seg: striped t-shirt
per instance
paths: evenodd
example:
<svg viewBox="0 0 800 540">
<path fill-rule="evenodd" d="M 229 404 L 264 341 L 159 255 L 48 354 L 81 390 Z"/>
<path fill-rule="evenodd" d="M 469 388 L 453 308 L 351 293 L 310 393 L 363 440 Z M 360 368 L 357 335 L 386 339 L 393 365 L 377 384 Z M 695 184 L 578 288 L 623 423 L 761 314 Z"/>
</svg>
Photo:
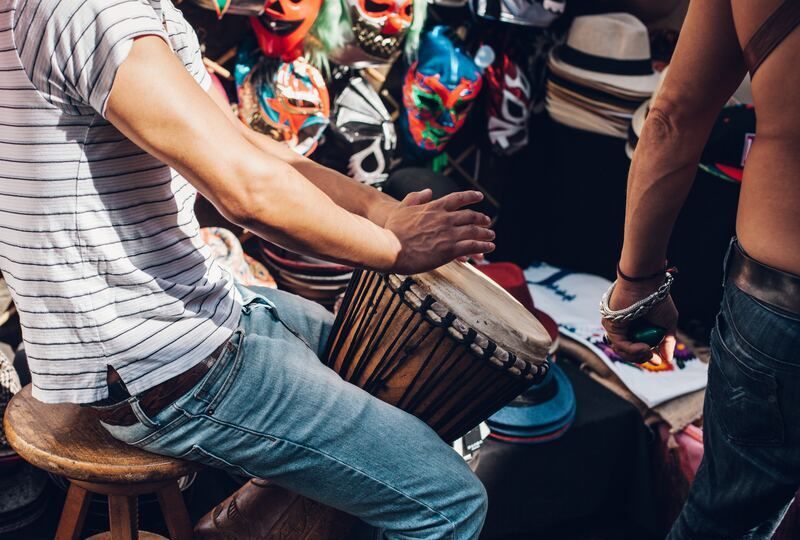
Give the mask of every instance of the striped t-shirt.
<svg viewBox="0 0 800 540">
<path fill-rule="evenodd" d="M 241 299 L 230 277 L 214 263 L 210 251 L 202 244 L 193 208 L 197 191 L 177 172 L 136 146 L 104 118 L 106 103 L 117 70 L 130 51 L 134 37 L 151 34 L 163 37 L 205 90 L 211 83 L 202 63 L 196 34 L 169 0 L 0 0 L 0 267 L 19 311 L 33 383 L 33 395 L 44 402 L 91 402 L 107 397 L 106 373 L 108 364 L 116 369 L 133 395 L 195 366 L 228 339 L 239 322 Z M 158 73 L 152 73 L 152 84 L 159 84 Z"/>
</svg>

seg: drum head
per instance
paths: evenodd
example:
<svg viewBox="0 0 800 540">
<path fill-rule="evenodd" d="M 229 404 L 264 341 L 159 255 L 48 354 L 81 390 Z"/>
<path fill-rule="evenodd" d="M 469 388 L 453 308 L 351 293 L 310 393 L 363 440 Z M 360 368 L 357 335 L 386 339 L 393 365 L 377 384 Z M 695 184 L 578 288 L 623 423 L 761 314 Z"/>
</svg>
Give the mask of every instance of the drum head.
<svg viewBox="0 0 800 540">
<path fill-rule="evenodd" d="M 540 322 L 508 292 L 488 277 L 470 265 L 455 261 L 429 272 L 412 276 L 418 285 L 467 325 L 503 349 L 530 363 L 537 365 L 544 363 L 551 341 L 547 332 Z"/>
</svg>

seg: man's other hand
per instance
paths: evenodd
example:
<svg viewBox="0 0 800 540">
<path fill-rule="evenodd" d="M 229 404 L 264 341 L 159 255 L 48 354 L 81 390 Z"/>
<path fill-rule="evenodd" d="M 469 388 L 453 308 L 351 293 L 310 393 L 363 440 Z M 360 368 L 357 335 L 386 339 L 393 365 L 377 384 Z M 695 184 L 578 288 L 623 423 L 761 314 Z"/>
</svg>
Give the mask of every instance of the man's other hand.
<svg viewBox="0 0 800 540">
<path fill-rule="evenodd" d="M 665 300 L 658 304 L 646 314 L 645 318 L 648 323 L 665 329 L 665 337 L 658 347 L 651 349 L 649 344 L 633 342 L 628 336 L 629 324 L 603 319 L 602 323 L 612 348 L 618 355 L 626 361 L 639 364 L 649 362 L 659 366 L 662 362 L 671 362 L 676 344 L 676 331 L 678 319 L 678 312 L 670 295 Z M 612 309 L 621 309 L 631 305 L 652 293 L 659 285 L 638 284 L 618 280 L 609 303 Z"/>
</svg>

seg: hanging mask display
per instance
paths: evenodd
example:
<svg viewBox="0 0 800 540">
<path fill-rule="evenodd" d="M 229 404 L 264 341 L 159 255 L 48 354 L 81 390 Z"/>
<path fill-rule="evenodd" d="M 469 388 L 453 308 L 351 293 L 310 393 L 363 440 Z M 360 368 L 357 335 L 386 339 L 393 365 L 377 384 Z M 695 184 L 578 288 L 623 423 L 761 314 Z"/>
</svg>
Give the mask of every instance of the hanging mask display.
<svg viewBox="0 0 800 540">
<path fill-rule="evenodd" d="M 206 9 L 211 10 L 216 12 L 218 17 L 221 18 L 226 14 L 256 16 L 262 13 L 264 9 L 264 0 L 193 0 L 194 3 Z"/>
<path fill-rule="evenodd" d="M 302 54 L 302 42 L 318 16 L 322 0 L 268 0 L 261 15 L 251 17 L 250 21 L 261 49 L 266 56 L 277 57 L 287 61 L 293 60 Z"/>
<path fill-rule="evenodd" d="M 311 30 L 311 34 L 314 39 L 309 41 L 316 64 L 324 66 L 329 58 L 338 64 L 358 68 L 391 63 L 403 47 L 409 55 L 413 56 L 418 46 L 419 36 L 424 23 L 428 0 L 327 0 L 323 5 L 317 22 Z"/>
<path fill-rule="evenodd" d="M 235 72 L 239 105 L 239 117 L 251 128 L 286 144 L 299 154 L 308 155 L 315 149 L 329 122 L 330 105 L 327 88 L 320 72 L 301 57 L 289 62 L 282 62 L 264 57 L 257 51 L 240 53 Z"/>
<path fill-rule="evenodd" d="M 543 28 L 551 25 L 553 21 L 564 13 L 566 5 L 566 0 L 471 0 L 471 5 L 474 12 L 481 17 L 513 24 Z"/>
<path fill-rule="evenodd" d="M 487 69 L 485 75 L 487 100 L 488 134 L 493 150 L 500 155 L 511 155 L 528 144 L 528 125 L 532 108 L 531 87 L 526 75 L 504 52 Z"/>
<path fill-rule="evenodd" d="M 481 89 L 482 83 L 481 71 L 475 61 L 457 48 L 445 34 L 446 27 L 438 26 L 423 36 L 418 60 L 408 70 L 403 87 L 403 98 L 404 112 L 401 118 L 401 128 L 411 153 L 417 157 L 432 157 L 441 152 L 451 137 L 461 128 Z"/>
<path fill-rule="evenodd" d="M 372 87 L 360 77 L 353 77 L 345 88 L 335 100 L 332 121 L 332 130 L 343 143 L 349 154 L 347 170 L 350 176 L 363 183 L 379 187 L 387 179 L 392 158 L 397 146 L 396 132 L 390 116 L 379 96 Z"/>
</svg>

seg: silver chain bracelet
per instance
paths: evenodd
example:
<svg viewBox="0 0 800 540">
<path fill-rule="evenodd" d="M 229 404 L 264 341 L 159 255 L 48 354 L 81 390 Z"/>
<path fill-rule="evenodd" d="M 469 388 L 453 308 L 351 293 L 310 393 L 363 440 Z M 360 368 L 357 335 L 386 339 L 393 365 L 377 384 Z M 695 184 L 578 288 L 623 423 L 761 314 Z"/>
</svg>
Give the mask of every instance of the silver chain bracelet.
<svg viewBox="0 0 800 540">
<path fill-rule="evenodd" d="M 615 322 L 627 322 L 641 318 L 657 305 L 666 299 L 670 292 L 671 287 L 674 281 L 674 277 L 672 273 L 668 271 L 665 274 L 665 281 L 657 290 L 648 296 L 636 302 L 629 307 L 618 310 L 612 310 L 608 303 L 618 281 L 614 281 L 609 288 L 603 295 L 600 305 L 600 312 L 603 318 Z"/>
</svg>

